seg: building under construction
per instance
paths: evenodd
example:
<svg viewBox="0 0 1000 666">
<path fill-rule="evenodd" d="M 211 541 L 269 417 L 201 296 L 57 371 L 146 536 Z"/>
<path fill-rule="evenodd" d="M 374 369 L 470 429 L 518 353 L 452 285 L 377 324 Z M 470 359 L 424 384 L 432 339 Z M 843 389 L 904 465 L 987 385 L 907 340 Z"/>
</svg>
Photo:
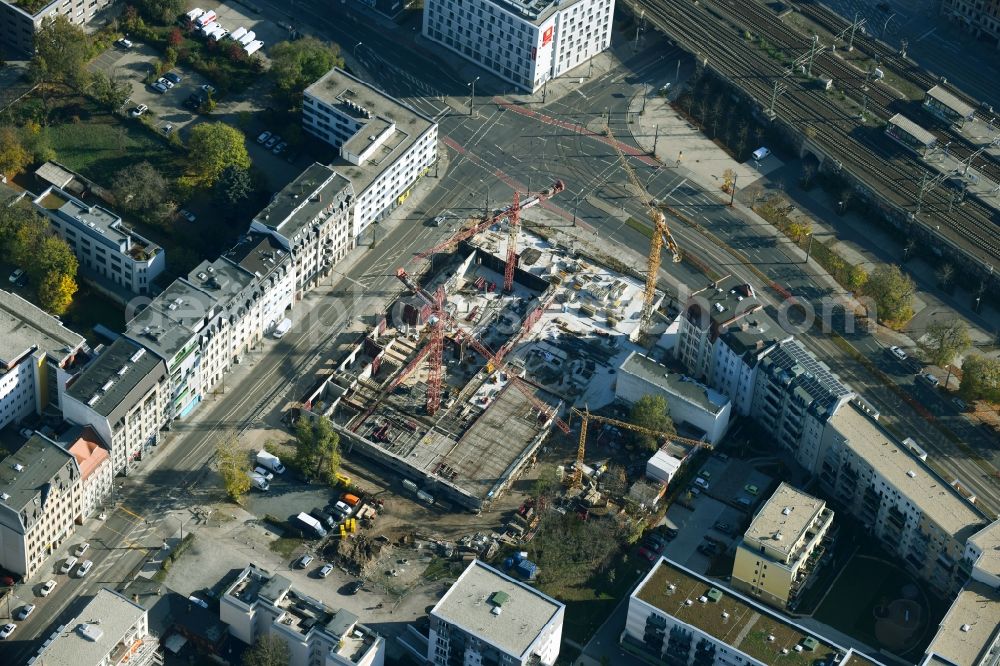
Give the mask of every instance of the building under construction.
<svg viewBox="0 0 1000 666">
<path fill-rule="evenodd" d="M 402 268 L 398 273 L 408 292 L 385 311 L 376 326 L 357 341 L 298 407 L 306 412 L 330 416 L 341 435 L 342 447 L 354 453 L 362 453 L 398 471 L 424 501 L 445 501 L 473 510 L 483 509 L 504 491 L 532 461 L 554 425 L 569 431 L 558 415 L 574 404 L 604 405 L 613 400 L 613 370 L 636 345 L 644 299 L 644 284 L 639 280 L 616 273 L 529 233 L 510 233 L 508 220 L 480 225 L 448 247 L 452 252 L 434 255 L 436 270 L 410 277 Z M 507 249 L 513 238 L 516 245 L 512 263 Z"/>
</svg>

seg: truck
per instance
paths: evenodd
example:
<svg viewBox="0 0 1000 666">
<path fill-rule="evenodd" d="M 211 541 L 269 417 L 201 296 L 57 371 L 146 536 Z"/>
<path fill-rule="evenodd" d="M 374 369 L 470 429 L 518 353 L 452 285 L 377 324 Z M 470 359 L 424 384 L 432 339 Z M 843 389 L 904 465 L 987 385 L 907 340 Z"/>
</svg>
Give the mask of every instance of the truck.
<svg viewBox="0 0 1000 666">
<path fill-rule="evenodd" d="M 325 537 L 327 533 L 326 531 L 317 519 L 304 512 L 297 515 L 296 519 L 300 526 L 307 532 L 319 538 Z"/>
<path fill-rule="evenodd" d="M 255 40 L 244 47 L 244 51 L 248 56 L 253 54 L 260 50 L 264 45 L 263 41 L 259 40 Z"/>
<path fill-rule="evenodd" d="M 277 474 L 284 474 L 285 468 L 279 458 L 263 449 L 261 449 L 256 455 L 256 460 L 259 465 Z"/>
<path fill-rule="evenodd" d="M 272 334 L 274 338 L 279 339 L 291 329 L 292 323 L 291 319 L 286 317 L 279 322 L 276 326 Z"/>
<path fill-rule="evenodd" d="M 258 490 L 265 492 L 269 489 L 269 484 L 268 480 L 264 477 L 258 474 L 251 474 L 250 477 L 252 486 Z"/>
</svg>

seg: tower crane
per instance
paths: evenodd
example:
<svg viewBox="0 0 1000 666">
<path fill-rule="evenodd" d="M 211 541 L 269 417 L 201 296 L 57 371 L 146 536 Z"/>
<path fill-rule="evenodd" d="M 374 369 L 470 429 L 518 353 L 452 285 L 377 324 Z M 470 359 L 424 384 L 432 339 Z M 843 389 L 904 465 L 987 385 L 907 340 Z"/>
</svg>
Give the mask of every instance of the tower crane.
<svg viewBox="0 0 1000 666">
<path fill-rule="evenodd" d="M 588 408 L 581 410 L 574 408 L 570 412 L 581 416 L 581 430 L 578 444 L 577 457 L 570 483 L 570 488 L 579 488 L 582 484 L 583 467 L 588 426 L 588 422 L 592 420 L 611 425 L 628 430 L 658 437 L 663 437 L 675 442 L 692 445 L 696 449 L 704 447 L 711 449 L 712 445 L 702 441 L 689 438 L 680 437 L 672 433 L 663 431 L 656 431 L 615 419 L 591 414 Z"/>
<path fill-rule="evenodd" d="M 673 263 L 678 263 L 682 260 L 681 252 L 670 231 L 664 215 L 640 181 L 632 168 L 612 132 L 609 125 L 605 124 L 606 133 L 616 151 L 621 165 L 632 185 L 636 188 L 654 226 L 647 263 L 646 278 L 640 324 L 640 333 L 647 333 L 652 323 L 652 315 L 662 247 L 665 243 L 672 254 Z"/>
</svg>

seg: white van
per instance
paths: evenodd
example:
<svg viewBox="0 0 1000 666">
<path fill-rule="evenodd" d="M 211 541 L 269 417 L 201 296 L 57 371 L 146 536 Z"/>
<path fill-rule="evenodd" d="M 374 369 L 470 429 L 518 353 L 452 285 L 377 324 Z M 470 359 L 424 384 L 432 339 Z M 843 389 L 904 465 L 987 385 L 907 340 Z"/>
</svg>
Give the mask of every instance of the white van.
<svg viewBox="0 0 1000 666">
<path fill-rule="evenodd" d="M 751 154 L 753 158 L 757 163 L 770 156 L 771 152 L 767 147 L 761 147 L 757 149 Z"/>
<path fill-rule="evenodd" d="M 287 318 L 283 318 L 277 325 L 274 330 L 272 334 L 275 339 L 279 339 L 291 329 L 292 323 L 291 319 Z"/>
</svg>

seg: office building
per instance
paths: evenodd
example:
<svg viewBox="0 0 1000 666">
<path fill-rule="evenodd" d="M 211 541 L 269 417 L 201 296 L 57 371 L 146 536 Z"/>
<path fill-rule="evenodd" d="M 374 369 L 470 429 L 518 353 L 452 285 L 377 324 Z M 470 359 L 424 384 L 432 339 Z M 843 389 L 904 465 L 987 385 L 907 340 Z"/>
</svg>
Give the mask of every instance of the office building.
<svg viewBox="0 0 1000 666">
<path fill-rule="evenodd" d="M 680 427 L 685 424 L 689 430 L 705 434 L 705 440 L 714 445 L 718 443 L 728 429 L 731 410 L 731 403 L 726 397 L 689 377 L 678 373 L 669 372 L 666 366 L 633 351 L 619 367 L 615 388 L 615 397 L 629 403 L 634 403 L 647 394 L 666 397 L 670 415 L 676 426 Z"/>
<path fill-rule="evenodd" d="M 976 37 L 988 40 L 1000 46 L 1000 0 L 941 0 L 941 13 Z"/>
<path fill-rule="evenodd" d="M 41 569 L 46 559 L 62 547 L 74 530 L 74 522 L 79 513 L 80 473 L 73 456 L 59 445 L 39 434 L 35 434 L 16 452 L 0 462 L 0 566 L 28 578 Z"/>
<path fill-rule="evenodd" d="M 427 661 L 432 664 L 443 666 L 453 664 L 506 664 L 523 666 L 534 665 L 552 666 L 558 657 L 565 611 L 563 604 L 475 559 L 451 586 L 431 611 Z"/>
<path fill-rule="evenodd" d="M 295 272 L 295 299 L 299 299 L 329 273 L 330 269 L 354 246 L 351 225 L 355 204 L 354 189 L 350 181 L 325 165 L 314 163 L 278 193 L 266 207 L 253 220 L 250 231 L 271 234 L 281 248 L 276 253 L 291 253 Z"/>
<path fill-rule="evenodd" d="M 357 198 L 353 201 L 353 227 L 347 240 L 340 238 L 334 244 L 333 258 L 338 258 L 341 251 L 353 247 L 372 223 L 382 219 L 406 199 L 418 178 L 424 175 L 437 159 L 438 125 L 433 120 L 380 90 L 338 68 L 334 68 L 304 91 L 303 120 L 305 130 L 339 150 L 340 158 L 330 166 L 350 181 Z"/>
<path fill-rule="evenodd" d="M 159 638 L 149 634 L 148 613 L 146 609 L 123 596 L 103 587 L 97 593 L 76 617 L 54 632 L 39 651 L 31 663 L 35 666 L 143 666 L 160 665 L 164 663 L 159 647 Z"/>
<path fill-rule="evenodd" d="M 49 405 L 59 407 L 66 384 L 88 360 L 87 348 L 84 338 L 64 327 L 60 321 L 13 293 L 0 290 L 0 402 L 0 428 L 34 414 L 39 414 Z"/>
<path fill-rule="evenodd" d="M 14 0 L 0 0 L 0 41 L 4 46 L 4 57 L 24 59 L 34 54 L 34 35 L 45 20 L 61 15 L 67 18 L 72 24 L 85 25 L 91 21 L 99 11 L 113 4 L 116 0 L 56 0 L 32 3 L 26 8 L 25 3 Z M 38 7 L 34 12 L 30 9 L 34 7 Z"/>
<path fill-rule="evenodd" d="M 112 473 L 127 473 L 140 461 L 143 454 L 158 443 L 160 429 L 164 423 L 170 391 L 165 363 L 141 345 L 122 337 L 110 345 L 71 384 L 64 399 L 63 414 L 68 421 L 81 426 L 90 426 L 101 440 L 109 447 Z"/>
<path fill-rule="evenodd" d="M 819 361 L 795 339 L 771 346 L 758 360 L 751 412 L 751 416 L 768 432 L 772 434 L 776 443 L 790 453 L 801 467 L 813 473 L 818 469 L 820 457 L 820 445 L 826 422 L 854 397 L 854 393 L 834 376 L 825 365 Z"/>
<path fill-rule="evenodd" d="M 789 663 L 802 664 L 824 663 L 842 666 L 881 666 L 877 661 L 839 645 L 827 638 L 797 624 L 785 616 L 680 565 L 662 557 L 630 595 L 625 630 L 622 635 L 622 643 L 652 659 L 655 663 L 724 666 L 778 666 Z"/>
<path fill-rule="evenodd" d="M 793 605 L 824 549 L 824 540 L 833 520 L 833 512 L 827 509 L 824 501 L 808 495 L 782 482 L 770 498 L 761 506 L 737 547 L 731 579 L 733 587 L 782 610 Z"/>
<path fill-rule="evenodd" d="M 59 443 L 64 446 L 75 459 L 80 475 L 79 507 L 78 523 L 98 512 L 112 492 L 113 476 L 112 462 L 106 446 L 91 426 L 73 428 L 60 439 Z"/>
<path fill-rule="evenodd" d="M 821 462 L 817 478 L 828 500 L 841 510 L 846 510 L 864 524 L 889 552 L 895 554 L 904 567 L 928 582 L 942 596 L 953 595 L 969 576 L 969 567 L 962 565 L 968 540 L 987 524 L 985 516 L 943 479 L 939 477 L 876 422 L 852 404 L 838 411 L 829 419 L 823 437 Z"/>
<path fill-rule="evenodd" d="M 428 0 L 424 6 L 422 34 L 525 91 L 534 92 L 547 82 L 585 63 L 610 45 L 615 0 L 470 0 Z"/>
<path fill-rule="evenodd" d="M 120 216 L 95 203 L 87 203 L 52 185 L 32 201 L 38 211 L 48 217 L 52 229 L 65 240 L 78 259 L 81 277 L 114 286 L 109 291 L 114 292 L 119 288 L 135 295 L 149 294 L 153 281 L 167 267 L 163 249 L 126 226 Z"/>
<path fill-rule="evenodd" d="M 385 658 L 385 642 L 383 638 L 361 623 L 356 615 L 343 609 L 335 610 L 316 599 L 307 596 L 293 589 L 288 578 L 270 573 L 251 564 L 237 578 L 220 599 L 220 619 L 229 626 L 230 634 L 246 644 L 253 644 L 262 636 L 268 635 L 280 639 L 287 645 L 290 657 L 289 666 L 383 666 Z"/>
</svg>

